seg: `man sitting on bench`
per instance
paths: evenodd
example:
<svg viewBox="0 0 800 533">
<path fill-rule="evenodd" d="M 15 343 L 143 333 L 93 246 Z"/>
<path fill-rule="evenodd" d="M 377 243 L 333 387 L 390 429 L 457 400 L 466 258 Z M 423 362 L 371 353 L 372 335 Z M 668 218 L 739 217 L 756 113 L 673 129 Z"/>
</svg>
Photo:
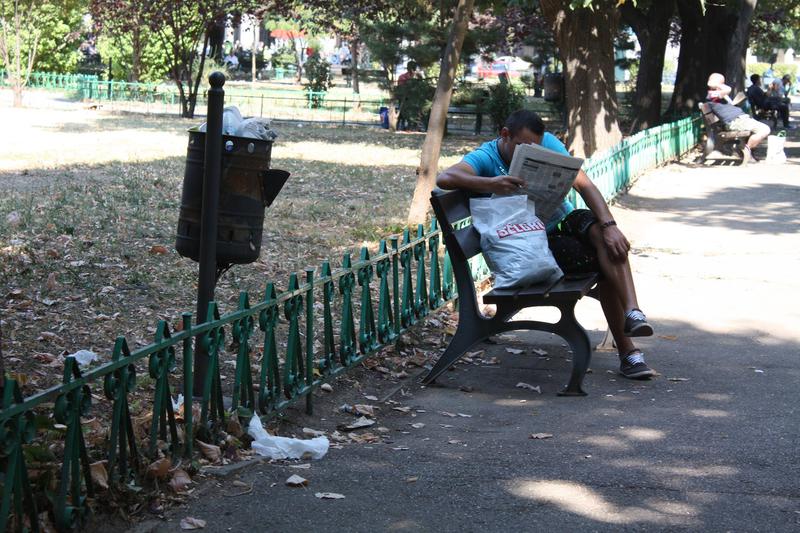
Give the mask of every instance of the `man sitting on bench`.
<svg viewBox="0 0 800 533">
<path fill-rule="evenodd" d="M 567 199 L 546 224 L 549 244 L 557 263 L 566 274 L 601 272 L 602 278 L 598 285 L 599 297 L 605 316 L 619 352 L 621 375 L 633 379 L 646 379 L 656 374 L 645 364 L 644 355 L 634 344 L 630 337 L 653 335 L 653 331 L 638 303 L 628 258 L 629 242 L 617 226 L 600 192 L 583 171 L 579 172 L 573 187 L 581 196 L 590 209 L 575 209 Z M 516 145 L 535 143 L 547 149 L 569 155 L 564 145 L 554 136 L 545 130 L 544 123 L 536 113 L 526 110 L 517 110 L 508 117 L 498 139 L 486 143 L 440 174 L 436 185 L 443 189 L 463 189 L 484 195 L 495 194 L 502 195 L 517 194 L 525 184 L 522 178 L 507 175 Z"/>
<path fill-rule="evenodd" d="M 740 108 L 730 103 L 731 88 L 725 84 L 725 77 L 719 73 L 712 73 L 707 82 L 708 88 L 707 99 L 714 114 L 724 123 L 727 130 L 732 131 L 747 131 L 752 132 L 743 150 L 742 166 L 752 161 L 757 161 L 753 155 L 752 150 L 758 146 L 770 133 L 770 127 L 751 117 Z"/>
<path fill-rule="evenodd" d="M 783 97 L 768 96 L 761 86 L 761 77 L 757 74 L 750 75 L 751 85 L 746 91 L 747 97 L 751 105 L 759 109 L 766 110 L 775 110 L 782 121 L 785 129 L 794 129 L 789 122 L 789 108 L 787 103 L 783 101 Z"/>
</svg>

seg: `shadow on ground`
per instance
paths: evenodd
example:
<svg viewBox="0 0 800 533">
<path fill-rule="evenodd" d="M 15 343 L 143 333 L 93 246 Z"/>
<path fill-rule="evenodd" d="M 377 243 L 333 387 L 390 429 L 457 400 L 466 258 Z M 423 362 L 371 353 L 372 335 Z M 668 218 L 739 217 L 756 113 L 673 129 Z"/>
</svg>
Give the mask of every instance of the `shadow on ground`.
<svg viewBox="0 0 800 533">
<path fill-rule="evenodd" d="M 514 333 L 496 345 L 480 345 L 486 355 L 500 358 L 500 365 L 460 365 L 440 379 L 440 386 L 421 388 L 414 383 L 381 407 L 377 423 L 390 429 L 384 442 L 344 446 L 302 471 L 278 464 L 256 466 L 230 478 L 202 487 L 188 506 L 170 512 L 171 524 L 186 515 L 206 519 L 211 530 L 246 530 L 267 525 L 276 532 L 295 528 L 358 531 L 503 531 L 739 530 L 746 523 L 765 531 L 788 531 L 797 527 L 800 502 L 796 456 L 797 427 L 786 422 L 797 415 L 796 403 L 787 393 L 800 378 L 794 358 L 799 346 L 795 339 L 761 344 L 751 331 L 719 336 L 684 322 L 672 321 L 658 324 L 659 335 L 643 342 L 661 376 L 651 381 L 627 381 L 616 374 L 616 356 L 595 353 L 585 398 L 565 398 L 554 396 L 569 374 L 569 355 L 556 339 L 545 334 Z M 331 430 L 345 415 L 319 412 L 313 420 L 316 428 Z M 234 498 L 213 497 L 220 492 L 237 493 L 233 480 L 253 485 L 252 493 Z M 296 473 L 309 480 L 308 489 L 291 489 L 283 481 Z M 316 499 L 315 492 L 343 493 L 341 501 Z M 515 387 L 520 381 L 541 387 L 543 394 Z M 302 509 L 303 513 L 272 513 L 265 509 Z M 155 523 L 155 531 L 171 531 L 175 525 Z M 359 383 L 361 394 L 370 394 L 369 380 Z M 412 407 L 407 415 L 391 409 L 400 405 Z M 527 350 L 518 356 L 507 353 L 506 347 Z M 297 430 L 312 419 L 297 418 Z M 537 433 L 551 434 L 551 438 L 531 439 Z M 532 348 L 545 348 L 547 355 L 538 356 Z"/>
</svg>

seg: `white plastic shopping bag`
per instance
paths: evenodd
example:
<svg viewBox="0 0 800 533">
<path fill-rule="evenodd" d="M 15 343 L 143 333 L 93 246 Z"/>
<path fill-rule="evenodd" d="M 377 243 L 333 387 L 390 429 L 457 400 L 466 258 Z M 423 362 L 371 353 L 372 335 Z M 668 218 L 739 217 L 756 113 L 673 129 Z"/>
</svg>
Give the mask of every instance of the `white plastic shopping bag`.
<svg viewBox="0 0 800 533">
<path fill-rule="evenodd" d="M 766 161 L 770 163 L 777 163 L 781 164 L 786 162 L 786 156 L 784 149 L 786 137 L 785 131 L 781 131 L 776 135 L 770 135 L 768 138 Z"/>
<path fill-rule="evenodd" d="M 487 263 L 495 277 L 494 288 L 508 288 L 523 287 L 543 282 L 554 282 L 563 276 L 549 248 L 544 224 L 536 216 L 525 195 L 488 198 L 472 198 L 470 203 L 473 225 L 480 235 L 482 252 Z"/>
</svg>

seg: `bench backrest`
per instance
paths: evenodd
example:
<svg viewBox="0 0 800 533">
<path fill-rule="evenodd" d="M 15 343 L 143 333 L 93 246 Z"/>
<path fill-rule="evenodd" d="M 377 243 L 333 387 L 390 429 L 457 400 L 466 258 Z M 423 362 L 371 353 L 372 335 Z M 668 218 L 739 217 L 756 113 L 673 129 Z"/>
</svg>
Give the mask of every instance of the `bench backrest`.
<svg viewBox="0 0 800 533">
<path fill-rule="evenodd" d="M 467 192 L 458 190 L 450 191 L 437 190 L 432 191 L 430 200 L 439 225 L 441 229 L 448 252 L 453 260 L 463 262 L 481 252 L 480 245 L 480 236 L 470 222 L 458 229 L 454 229 L 454 224 L 471 216 L 469 202 L 471 195 Z"/>
<path fill-rule="evenodd" d="M 704 120 L 709 127 L 721 121 L 713 111 L 709 103 L 705 102 L 700 102 L 699 107 L 703 115 Z"/>
<path fill-rule="evenodd" d="M 480 237 L 470 221 L 460 225 L 459 229 L 453 229 L 455 224 L 471 216 L 469 201 L 471 197 L 470 193 L 458 190 L 450 191 L 434 190 L 431 194 L 431 203 L 440 228 L 442 232 L 444 243 L 450 258 L 453 272 L 458 292 L 458 299 L 459 313 L 479 314 L 475 284 L 467 260 L 481 252 L 480 243 Z"/>
</svg>

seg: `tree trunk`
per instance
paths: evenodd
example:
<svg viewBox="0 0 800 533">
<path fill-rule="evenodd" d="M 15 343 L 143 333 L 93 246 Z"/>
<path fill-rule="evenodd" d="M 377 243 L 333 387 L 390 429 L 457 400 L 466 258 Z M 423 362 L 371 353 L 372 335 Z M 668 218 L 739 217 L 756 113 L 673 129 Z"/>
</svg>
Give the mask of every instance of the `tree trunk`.
<svg viewBox="0 0 800 533">
<path fill-rule="evenodd" d="M 22 107 L 23 101 L 23 88 L 20 82 L 15 82 L 13 86 L 13 107 L 18 108 Z"/>
<path fill-rule="evenodd" d="M 141 75 L 141 66 L 142 46 L 141 29 L 138 27 L 134 27 L 132 34 L 132 66 L 129 81 L 134 82 L 138 82 Z"/>
<path fill-rule="evenodd" d="M 565 92 L 568 117 L 568 149 L 577 157 L 587 157 L 599 150 L 609 148 L 621 141 L 622 137 L 618 122 L 618 105 L 615 88 L 613 39 L 617 24 L 616 0 L 597 0 L 593 9 L 583 8 L 569 9 L 568 2 L 556 0 L 541 0 L 540 4 L 544 17 L 553 27 L 561 59 L 565 66 Z"/>
<path fill-rule="evenodd" d="M 255 88 L 256 78 L 256 72 L 257 70 L 256 65 L 257 61 L 256 61 L 259 38 L 259 31 L 261 23 L 260 19 L 256 17 L 253 17 L 253 41 L 251 53 L 251 81 L 253 85 L 253 89 Z"/>
<path fill-rule="evenodd" d="M 757 4 L 757 0 L 742 0 L 736 27 L 731 38 L 731 43 L 728 49 L 727 66 L 726 77 L 728 81 L 728 85 L 732 87 L 734 93 L 744 90 L 745 85 L 746 63 L 746 53 L 749 40 L 750 28 L 755 9 Z"/>
<path fill-rule="evenodd" d="M 429 198 L 435 184 L 442 141 L 446 124 L 447 112 L 451 99 L 454 81 L 461 51 L 475 0 L 459 0 L 454 15 L 445 52 L 442 58 L 439 76 L 428 123 L 426 135 L 422 149 L 420 165 L 414 194 L 409 211 L 408 225 L 423 223 L 430 205 Z"/>
<path fill-rule="evenodd" d="M 358 66 L 359 60 L 359 47 L 360 41 L 357 37 L 352 39 L 350 44 L 351 58 L 351 78 L 352 92 L 355 94 L 360 94 L 359 79 L 359 70 Z"/>
<path fill-rule="evenodd" d="M 198 71 L 192 87 L 191 68 L 189 70 L 189 78 L 188 82 L 190 91 L 189 96 L 189 106 L 188 115 L 185 115 L 185 118 L 193 118 L 194 116 L 196 106 L 200 83 L 203 76 L 205 62 L 206 56 L 205 52 L 210 38 L 210 30 L 207 29 L 204 36 L 203 44 L 200 55 L 200 63 L 198 67 Z"/>
<path fill-rule="evenodd" d="M 647 12 L 627 2 L 620 6 L 621 13 L 624 19 L 633 29 L 641 46 L 641 50 L 634 101 L 634 117 L 630 132 L 640 131 L 659 124 L 661 115 L 662 81 L 665 51 L 670 25 L 670 20 L 675 9 L 675 0 L 652 1 Z"/>
<path fill-rule="evenodd" d="M 721 5 L 706 4 L 706 12 L 703 16 L 701 5 L 695 0 L 677 0 L 678 10 L 681 20 L 681 33 L 680 53 L 675 88 L 668 112 L 672 116 L 684 116 L 697 110 L 698 102 L 704 100 L 707 90 L 707 77 L 714 71 L 727 76 L 727 67 L 728 51 L 731 45 L 731 39 L 737 25 L 738 12 Z"/>
</svg>

